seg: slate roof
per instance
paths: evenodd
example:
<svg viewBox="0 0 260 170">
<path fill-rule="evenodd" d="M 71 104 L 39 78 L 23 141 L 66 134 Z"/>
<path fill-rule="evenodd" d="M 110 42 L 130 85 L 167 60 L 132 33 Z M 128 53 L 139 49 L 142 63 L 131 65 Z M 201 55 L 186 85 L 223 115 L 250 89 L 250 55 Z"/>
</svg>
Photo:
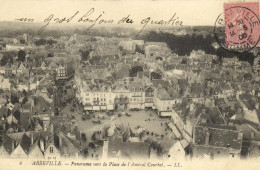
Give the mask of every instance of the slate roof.
<svg viewBox="0 0 260 170">
<path fill-rule="evenodd" d="M 6 151 L 10 154 L 11 154 L 13 150 L 12 145 L 14 141 L 13 139 L 8 136 L 6 136 L 4 141 L 2 145 Z"/>
<path fill-rule="evenodd" d="M 20 145 L 27 155 L 29 153 L 31 145 L 31 141 L 30 137 L 29 137 L 25 134 L 24 134 L 20 142 Z"/>
<path fill-rule="evenodd" d="M 201 124 L 201 125 L 195 127 L 194 142 L 195 145 L 199 145 L 213 147 L 218 147 L 226 149 L 234 149 L 241 150 L 242 140 L 242 136 L 239 136 L 239 132 L 237 131 L 235 127 L 231 126 L 221 125 L 205 124 Z M 206 138 L 207 140 L 206 134 L 209 133 L 209 139 L 208 146 L 206 143 Z"/>
<path fill-rule="evenodd" d="M 167 91 L 165 90 L 167 89 L 159 88 L 157 91 L 157 95 L 160 100 L 171 100 L 171 98 Z"/>
<path fill-rule="evenodd" d="M 61 134 L 60 137 L 63 138 L 59 140 L 62 140 L 62 146 L 60 147 L 61 153 L 61 154 L 65 154 L 74 155 L 75 153 L 79 153 L 80 149 L 80 143 L 74 140 L 73 140 L 65 135 Z"/>
<path fill-rule="evenodd" d="M 41 96 L 38 97 L 35 97 L 34 100 L 34 106 L 35 112 L 36 110 L 38 114 L 40 114 L 44 112 L 44 113 L 48 113 L 52 112 L 52 109 L 49 108 L 52 108 L 51 104 L 50 104 Z M 45 109 L 45 112 L 42 110 Z"/>
<path fill-rule="evenodd" d="M 217 100 L 216 98 L 214 102 L 215 106 L 219 106 L 217 107 L 221 106 L 226 105 L 226 103 L 224 99 L 225 98 L 217 98 Z"/>
<path fill-rule="evenodd" d="M 129 84 L 129 90 L 135 92 L 140 92 L 144 91 L 144 86 L 142 82 L 132 81 L 130 81 Z"/>
</svg>

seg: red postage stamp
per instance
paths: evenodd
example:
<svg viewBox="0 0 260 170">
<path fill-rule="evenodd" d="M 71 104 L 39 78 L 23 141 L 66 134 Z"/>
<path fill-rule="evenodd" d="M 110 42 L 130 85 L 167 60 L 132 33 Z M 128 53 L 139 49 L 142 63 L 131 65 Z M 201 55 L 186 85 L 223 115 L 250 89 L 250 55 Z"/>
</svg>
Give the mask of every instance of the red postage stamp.
<svg viewBox="0 0 260 170">
<path fill-rule="evenodd" d="M 224 5 L 224 9 L 225 31 L 225 38 L 226 46 L 229 48 L 243 48 L 252 49 L 253 47 L 260 46 L 259 39 L 260 41 L 260 21 L 259 19 L 260 17 L 259 2 L 244 2 L 240 3 L 225 3 Z"/>
</svg>

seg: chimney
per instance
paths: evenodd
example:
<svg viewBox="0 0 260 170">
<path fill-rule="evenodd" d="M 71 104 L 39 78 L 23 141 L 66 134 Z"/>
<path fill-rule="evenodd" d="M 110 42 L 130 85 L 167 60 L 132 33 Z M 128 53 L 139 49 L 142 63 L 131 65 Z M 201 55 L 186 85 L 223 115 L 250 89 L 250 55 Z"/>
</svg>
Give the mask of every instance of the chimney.
<svg viewBox="0 0 260 170">
<path fill-rule="evenodd" d="M 202 108 L 201 119 L 201 123 L 207 123 L 206 111 L 205 107 L 203 110 Z"/>
<path fill-rule="evenodd" d="M 236 119 L 240 120 L 244 118 L 243 112 L 243 108 L 242 107 L 238 107 L 237 110 L 236 115 Z"/>
<path fill-rule="evenodd" d="M 53 133 L 53 128 L 54 130 L 52 122 L 50 125 L 50 132 Z"/>
<path fill-rule="evenodd" d="M 206 115 L 206 109 L 204 107 L 202 110 L 202 114 Z"/>
<path fill-rule="evenodd" d="M 210 134 L 207 130 L 206 134 L 205 145 L 209 145 L 210 135 Z"/>
<path fill-rule="evenodd" d="M 44 125 L 44 131 L 47 131 L 47 126 L 45 122 Z"/>
<path fill-rule="evenodd" d="M 15 142 L 16 141 L 12 140 L 12 152 L 14 150 L 15 146 Z"/>
<path fill-rule="evenodd" d="M 238 134 L 238 140 L 242 140 L 243 136 L 243 134 L 241 130 Z"/>
<path fill-rule="evenodd" d="M 60 132 L 59 137 L 59 147 L 63 146 L 62 145 L 62 137 Z"/>
<path fill-rule="evenodd" d="M 254 139 L 255 137 L 255 132 L 253 131 L 251 131 L 250 135 L 251 133 L 251 139 Z"/>
<path fill-rule="evenodd" d="M 31 144 L 35 143 L 34 142 L 34 136 L 35 135 L 31 134 Z"/>
<path fill-rule="evenodd" d="M 40 148 L 43 153 L 45 149 L 44 148 L 44 143 L 43 139 L 40 139 Z"/>
<path fill-rule="evenodd" d="M 105 160 L 107 159 L 108 153 L 108 147 L 109 141 L 104 141 L 103 146 L 103 153 L 102 157 L 103 155 L 102 159 Z"/>
</svg>

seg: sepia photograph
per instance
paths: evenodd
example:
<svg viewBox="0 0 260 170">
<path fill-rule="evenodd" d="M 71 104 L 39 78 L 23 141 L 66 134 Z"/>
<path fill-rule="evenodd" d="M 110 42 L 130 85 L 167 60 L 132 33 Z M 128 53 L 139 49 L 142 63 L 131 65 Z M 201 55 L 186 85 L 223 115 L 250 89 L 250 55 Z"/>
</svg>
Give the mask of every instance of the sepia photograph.
<svg viewBox="0 0 260 170">
<path fill-rule="evenodd" d="M 234 169 L 257 169 L 260 165 L 260 8 L 260 2 L 256 0 L 183 0 L 143 0 L 139 1 L 121 0 L 12 0 L 8 1 L 0 0 L 0 169 L 139 169 L 178 169 L 182 170 L 203 169 L 225 170 Z"/>
</svg>

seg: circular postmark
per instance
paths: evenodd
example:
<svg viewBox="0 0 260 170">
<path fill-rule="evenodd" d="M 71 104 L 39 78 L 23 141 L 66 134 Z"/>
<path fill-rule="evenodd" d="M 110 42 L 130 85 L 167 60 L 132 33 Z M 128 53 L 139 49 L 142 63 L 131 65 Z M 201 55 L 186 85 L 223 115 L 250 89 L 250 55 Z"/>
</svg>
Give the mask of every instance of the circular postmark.
<svg viewBox="0 0 260 170">
<path fill-rule="evenodd" d="M 259 18 L 256 13 L 251 10 L 248 8 L 240 6 L 235 6 L 225 9 L 224 13 L 221 13 L 216 20 L 214 30 L 215 39 L 220 46 L 226 50 L 237 53 L 242 53 L 247 52 L 251 50 L 258 45 L 258 44 L 260 40 L 260 22 Z"/>
</svg>

